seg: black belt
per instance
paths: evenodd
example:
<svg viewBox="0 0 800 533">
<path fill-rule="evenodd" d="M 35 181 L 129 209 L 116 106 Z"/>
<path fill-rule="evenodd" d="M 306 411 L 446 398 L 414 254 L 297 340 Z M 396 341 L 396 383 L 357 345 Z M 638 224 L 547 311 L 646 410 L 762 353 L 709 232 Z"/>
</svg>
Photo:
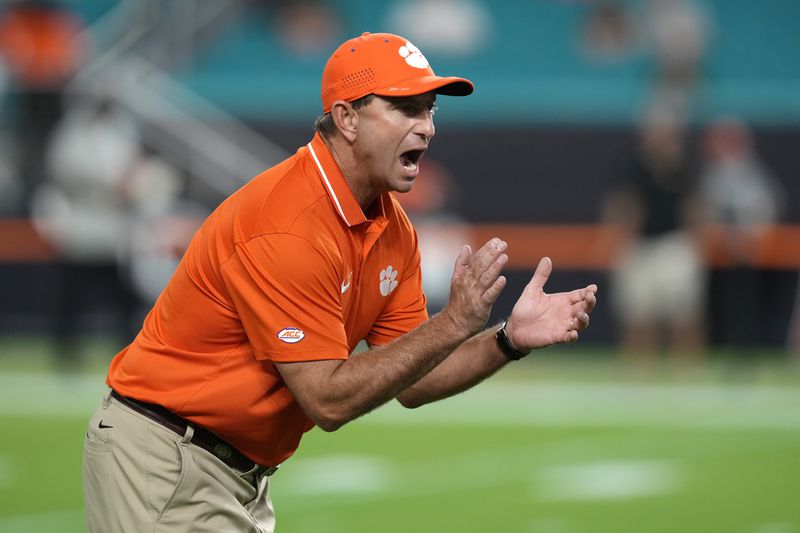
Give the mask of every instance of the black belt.
<svg viewBox="0 0 800 533">
<path fill-rule="evenodd" d="M 229 466 L 238 470 L 247 472 L 254 469 L 257 464 L 245 456 L 235 448 L 210 431 L 191 423 L 194 433 L 190 442 L 210 452 Z M 124 405 L 182 436 L 185 434 L 187 427 L 191 424 L 186 420 L 160 405 L 147 403 L 123 396 L 112 389 L 111 396 Z M 265 475 L 272 475 L 279 467 L 260 467 Z"/>
</svg>

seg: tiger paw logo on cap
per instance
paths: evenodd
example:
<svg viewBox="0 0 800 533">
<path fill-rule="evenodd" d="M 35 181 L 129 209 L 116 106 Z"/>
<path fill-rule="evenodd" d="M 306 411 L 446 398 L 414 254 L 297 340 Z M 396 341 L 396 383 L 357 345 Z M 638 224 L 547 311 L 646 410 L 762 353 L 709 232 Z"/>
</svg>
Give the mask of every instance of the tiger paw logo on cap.
<svg viewBox="0 0 800 533">
<path fill-rule="evenodd" d="M 423 69 L 427 68 L 429 65 L 428 61 L 418 48 L 410 42 L 406 41 L 404 46 L 400 47 L 398 51 L 401 57 L 403 57 L 408 65 L 416 68 Z"/>
</svg>

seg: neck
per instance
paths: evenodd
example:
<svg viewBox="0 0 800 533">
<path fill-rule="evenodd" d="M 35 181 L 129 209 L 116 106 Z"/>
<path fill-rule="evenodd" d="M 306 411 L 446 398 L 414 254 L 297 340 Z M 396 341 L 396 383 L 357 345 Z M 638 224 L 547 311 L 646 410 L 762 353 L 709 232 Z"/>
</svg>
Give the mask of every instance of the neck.
<svg viewBox="0 0 800 533">
<path fill-rule="evenodd" d="M 380 193 L 370 186 L 369 176 L 360 168 L 354 153 L 353 144 L 346 140 L 340 135 L 335 135 L 331 137 L 321 134 L 321 137 L 329 149 L 345 180 L 365 214 L 368 208 L 377 198 Z"/>
</svg>

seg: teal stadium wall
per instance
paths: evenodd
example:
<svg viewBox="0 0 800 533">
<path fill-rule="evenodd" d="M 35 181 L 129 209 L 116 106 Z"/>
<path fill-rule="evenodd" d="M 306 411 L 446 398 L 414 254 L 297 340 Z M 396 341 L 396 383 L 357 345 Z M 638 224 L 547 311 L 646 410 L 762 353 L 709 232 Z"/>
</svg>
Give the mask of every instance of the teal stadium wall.
<svg viewBox="0 0 800 533">
<path fill-rule="evenodd" d="M 556 0 L 504 0 L 484 3 L 494 22 L 494 31 L 483 49 L 472 55 L 456 58 L 425 51 L 424 43 L 418 43 L 438 73 L 454 73 L 470 77 L 476 84 L 476 94 L 463 101 L 448 101 L 441 114 L 440 121 L 492 123 L 518 122 L 629 123 L 649 89 L 650 59 L 642 51 L 612 63 L 596 63 L 581 52 L 580 29 L 591 2 Z M 699 3 L 712 19 L 712 42 L 704 71 L 704 83 L 697 100 L 696 116 L 699 120 L 722 113 L 733 113 L 755 124 L 800 124 L 800 2 L 793 0 L 707 0 Z M 274 34 L 271 9 L 256 10 L 211 42 L 194 62 L 177 72 L 180 79 L 199 93 L 249 120 L 303 121 L 318 112 L 320 75 L 329 51 L 301 57 L 288 50 Z M 392 3 L 364 0 L 330 1 L 343 16 L 343 39 L 367 31 L 381 31 Z M 641 8 L 643 1 L 628 1 L 635 8 Z"/>
</svg>

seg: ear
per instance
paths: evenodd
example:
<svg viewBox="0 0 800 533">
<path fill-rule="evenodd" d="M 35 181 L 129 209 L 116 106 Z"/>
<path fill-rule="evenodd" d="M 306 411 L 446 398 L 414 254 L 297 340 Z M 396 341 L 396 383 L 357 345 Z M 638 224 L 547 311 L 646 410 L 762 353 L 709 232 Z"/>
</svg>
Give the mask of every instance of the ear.
<svg viewBox="0 0 800 533">
<path fill-rule="evenodd" d="M 331 110 L 331 115 L 339 133 L 343 135 L 349 142 L 354 142 L 357 136 L 358 122 L 358 116 L 355 110 L 350 103 L 343 100 L 338 100 L 333 103 Z"/>
</svg>

